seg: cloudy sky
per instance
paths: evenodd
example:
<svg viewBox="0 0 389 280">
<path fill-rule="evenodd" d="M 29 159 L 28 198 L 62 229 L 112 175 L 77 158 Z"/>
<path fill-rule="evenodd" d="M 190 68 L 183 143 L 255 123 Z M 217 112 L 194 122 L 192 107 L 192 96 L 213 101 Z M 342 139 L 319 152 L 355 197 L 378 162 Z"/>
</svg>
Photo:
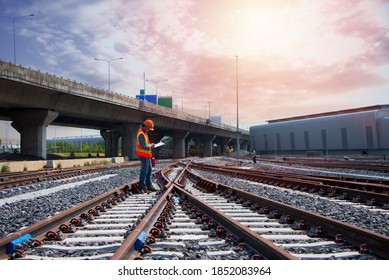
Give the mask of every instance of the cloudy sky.
<svg viewBox="0 0 389 280">
<path fill-rule="evenodd" d="M 237 83 L 238 85 L 240 127 L 246 128 L 273 119 L 381 104 L 389 104 L 389 0 L 271 0 L 81 0 L 44 0 L 30 1 L 0 0 L 0 59 L 14 62 L 14 49 L 17 63 L 29 67 L 102 88 L 108 88 L 108 62 L 94 59 L 124 59 L 111 61 L 111 90 L 133 97 L 143 88 L 145 72 L 147 94 L 154 94 L 158 83 L 158 95 L 173 95 L 175 108 L 200 116 L 221 115 L 223 123 L 236 126 Z M 16 45 L 13 44 L 13 22 L 14 18 Z"/>
</svg>

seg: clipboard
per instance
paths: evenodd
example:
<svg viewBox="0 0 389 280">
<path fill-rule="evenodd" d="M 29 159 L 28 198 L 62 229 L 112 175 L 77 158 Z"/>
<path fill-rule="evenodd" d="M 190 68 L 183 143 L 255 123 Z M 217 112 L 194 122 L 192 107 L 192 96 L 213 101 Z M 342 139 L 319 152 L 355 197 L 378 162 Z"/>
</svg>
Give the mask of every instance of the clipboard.
<svg viewBox="0 0 389 280">
<path fill-rule="evenodd" d="M 155 144 L 154 148 L 157 148 L 165 144 L 166 143 L 160 142 L 156 144 Z"/>
</svg>

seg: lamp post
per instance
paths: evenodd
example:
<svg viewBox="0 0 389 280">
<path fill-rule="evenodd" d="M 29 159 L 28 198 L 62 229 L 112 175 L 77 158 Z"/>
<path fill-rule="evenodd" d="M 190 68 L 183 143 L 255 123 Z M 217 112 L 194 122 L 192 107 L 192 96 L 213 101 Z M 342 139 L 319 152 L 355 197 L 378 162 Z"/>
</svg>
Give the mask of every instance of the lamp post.
<svg viewBox="0 0 389 280">
<path fill-rule="evenodd" d="M 179 92 L 173 91 L 173 93 L 180 93 L 181 95 L 181 99 L 182 111 L 184 111 L 183 106 L 183 94 L 187 93 L 191 93 L 193 91 L 189 91 Z"/>
<path fill-rule="evenodd" d="M 16 64 L 16 29 L 15 25 L 16 19 L 27 17 L 30 17 L 35 15 L 33 14 L 28 14 L 30 15 L 17 16 L 13 17 L 13 35 L 14 51 L 14 64 Z"/>
<path fill-rule="evenodd" d="M 95 60 L 100 61 L 106 61 L 108 64 L 108 91 L 110 91 L 110 66 L 111 62 L 115 60 L 120 60 L 124 58 L 122 57 L 118 58 L 108 59 L 101 59 L 95 58 Z"/>
<path fill-rule="evenodd" d="M 161 82 L 168 81 L 168 79 L 164 79 L 160 80 L 145 80 L 149 82 L 155 83 L 156 89 L 156 95 L 158 95 L 158 83 Z"/>
<path fill-rule="evenodd" d="M 238 81 L 238 56 L 236 56 L 236 96 L 237 114 L 237 133 L 236 131 L 237 137 L 237 157 L 239 157 L 240 151 L 239 128 L 239 98 Z"/>
</svg>

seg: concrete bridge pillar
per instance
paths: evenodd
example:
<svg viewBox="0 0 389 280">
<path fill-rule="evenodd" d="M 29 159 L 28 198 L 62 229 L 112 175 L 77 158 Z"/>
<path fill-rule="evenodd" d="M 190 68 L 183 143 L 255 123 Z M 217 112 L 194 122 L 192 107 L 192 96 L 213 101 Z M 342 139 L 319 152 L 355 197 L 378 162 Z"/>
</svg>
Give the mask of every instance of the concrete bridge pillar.
<svg viewBox="0 0 389 280">
<path fill-rule="evenodd" d="M 11 125 L 21 134 L 21 153 L 25 155 L 29 155 L 44 159 L 46 159 L 47 155 L 46 146 L 46 130 L 48 125 L 58 117 L 58 112 L 49 110 L 23 110 L 21 111 L 16 111 L 11 114 L 11 117 L 13 121 Z"/>
<path fill-rule="evenodd" d="M 189 132 L 175 132 L 172 134 L 173 142 L 173 158 L 185 158 L 185 139 L 189 134 Z"/>
<path fill-rule="evenodd" d="M 214 143 L 218 144 L 217 145 L 217 155 L 223 155 L 224 151 L 224 140 L 222 139 L 225 139 L 221 137 L 217 137 L 214 139 Z"/>
<path fill-rule="evenodd" d="M 197 156 L 203 157 L 204 155 L 203 144 L 200 138 L 200 136 L 196 136 L 194 139 L 197 153 Z"/>
<path fill-rule="evenodd" d="M 140 126 L 139 124 L 132 124 L 126 123 L 128 124 L 123 124 L 119 126 L 118 127 L 118 131 L 120 131 L 122 138 L 121 140 L 122 144 L 122 156 L 130 160 L 132 160 L 137 159 L 135 151 L 136 143 L 136 139 L 137 131 L 139 130 Z"/>
<path fill-rule="evenodd" d="M 189 155 L 189 142 L 193 139 L 190 137 L 186 137 L 185 140 L 185 157 L 188 157 Z"/>
<path fill-rule="evenodd" d="M 241 145 L 241 149 L 245 151 L 248 151 L 249 143 L 249 141 L 247 140 L 242 140 Z"/>
<path fill-rule="evenodd" d="M 212 144 L 213 140 L 217 137 L 214 135 L 201 135 L 200 138 L 203 144 L 203 148 L 204 156 L 207 157 L 211 157 L 212 155 Z"/>
<path fill-rule="evenodd" d="M 118 156 L 119 152 L 119 147 L 118 142 L 119 144 L 119 139 L 121 135 L 118 131 L 110 130 L 101 130 L 100 132 L 101 136 L 105 139 L 105 157 L 114 157 Z"/>
</svg>

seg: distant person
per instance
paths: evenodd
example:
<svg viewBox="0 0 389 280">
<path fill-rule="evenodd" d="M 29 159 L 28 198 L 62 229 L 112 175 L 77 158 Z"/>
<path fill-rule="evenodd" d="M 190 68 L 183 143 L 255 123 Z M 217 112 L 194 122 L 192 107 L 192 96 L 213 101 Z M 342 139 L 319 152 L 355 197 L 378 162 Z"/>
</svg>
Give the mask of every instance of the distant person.
<svg viewBox="0 0 389 280">
<path fill-rule="evenodd" d="M 97 152 L 96 156 L 98 159 L 100 155 L 99 152 Z"/>
<path fill-rule="evenodd" d="M 154 191 L 158 190 L 152 185 L 152 167 L 151 163 L 152 153 L 152 149 L 155 145 L 154 143 L 150 143 L 148 135 L 148 131 L 154 131 L 154 122 L 151 120 L 147 120 L 142 124 L 142 128 L 138 130 L 136 138 L 136 154 L 139 158 L 141 163 L 140 175 L 139 180 L 139 188 L 142 193 L 146 193 L 148 191 Z"/>
<path fill-rule="evenodd" d="M 255 164 L 257 161 L 257 157 L 255 149 L 253 152 L 253 163 Z"/>
</svg>

